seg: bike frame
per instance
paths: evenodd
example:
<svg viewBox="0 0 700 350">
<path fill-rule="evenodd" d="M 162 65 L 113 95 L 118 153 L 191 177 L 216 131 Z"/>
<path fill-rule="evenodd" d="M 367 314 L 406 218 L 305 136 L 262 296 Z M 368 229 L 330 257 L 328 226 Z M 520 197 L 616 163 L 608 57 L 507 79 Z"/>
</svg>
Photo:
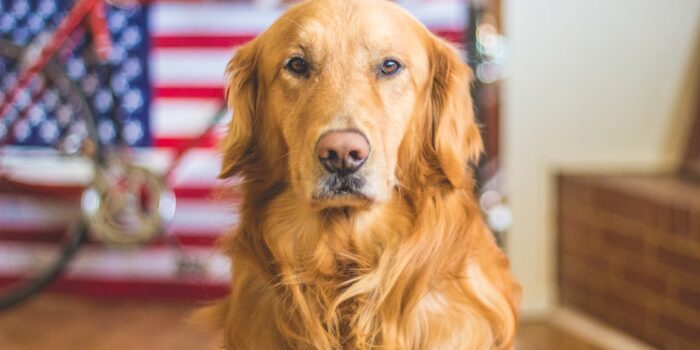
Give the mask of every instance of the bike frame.
<svg viewBox="0 0 700 350">
<path fill-rule="evenodd" d="M 20 74 L 15 84 L 9 89 L 4 100 L 0 105 L 0 120 L 5 116 L 11 105 L 15 103 L 20 93 L 24 91 L 32 80 L 46 65 L 56 54 L 59 50 L 76 30 L 82 21 L 87 18 L 87 23 L 95 41 L 96 53 L 101 60 L 106 60 L 111 50 L 111 41 L 107 27 L 103 0 L 79 0 L 78 2 L 61 22 L 52 36 L 42 48 L 38 56 L 31 62 L 27 66 Z"/>
</svg>

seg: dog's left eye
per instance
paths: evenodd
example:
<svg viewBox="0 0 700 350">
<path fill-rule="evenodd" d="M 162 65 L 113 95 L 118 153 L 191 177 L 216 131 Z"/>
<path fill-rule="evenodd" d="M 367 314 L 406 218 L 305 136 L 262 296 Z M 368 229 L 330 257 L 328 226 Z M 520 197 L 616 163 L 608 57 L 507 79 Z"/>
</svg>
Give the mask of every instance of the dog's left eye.
<svg viewBox="0 0 700 350">
<path fill-rule="evenodd" d="M 386 59 L 382 64 L 380 68 L 380 73 L 385 76 L 390 76 L 394 75 L 399 72 L 401 68 L 401 64 L 397 61 L 392 59 Z"/>
</svg>

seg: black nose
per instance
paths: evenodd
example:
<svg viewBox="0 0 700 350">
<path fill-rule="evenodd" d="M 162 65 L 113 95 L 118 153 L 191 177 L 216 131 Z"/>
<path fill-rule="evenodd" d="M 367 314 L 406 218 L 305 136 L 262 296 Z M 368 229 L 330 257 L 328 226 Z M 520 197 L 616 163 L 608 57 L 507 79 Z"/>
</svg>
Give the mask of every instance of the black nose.
<svg viewBox="0 0 700 350">
<path fill-rule="evenodd" d="M 365 136 L 356 131 L 347 130 L 341 131 L 333 131 L 325 134 L 318 140 L 316 151 L 319 160 L 326 170 L 332 173 L 343 175 L 351 174 L 360 169 L 365 162 L 369 154 L 370 148 L 369 144 Z"/>
</svg>

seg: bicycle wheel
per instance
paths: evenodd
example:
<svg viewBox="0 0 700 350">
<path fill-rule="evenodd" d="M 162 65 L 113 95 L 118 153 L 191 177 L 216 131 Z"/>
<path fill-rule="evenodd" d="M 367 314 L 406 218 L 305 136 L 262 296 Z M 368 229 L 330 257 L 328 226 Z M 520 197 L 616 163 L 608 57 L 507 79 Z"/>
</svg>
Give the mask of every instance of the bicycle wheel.
<svg viewBox="0 0 700 350">
<path fill-rule="evenodd" d="M 80 209 L 80 190 L 91 182 L 101 146 L 98 141 L 92 112 L 81 91 L 63 72 L 60 66 L 51 62 L 34 78 L 27 89 L 21 93 L 5 115 L 0 118 L 0 309 L 15 305 L 43 288 L 57 277 L 75 254 L 87 233 Z M 4 98 L 3 94 L 15 83 L 21 68 L 24 50 L 11 42 L 0 40 L 0 104 Z M 72 180 L 67 189 L 65 179 Z"/>
</svg>

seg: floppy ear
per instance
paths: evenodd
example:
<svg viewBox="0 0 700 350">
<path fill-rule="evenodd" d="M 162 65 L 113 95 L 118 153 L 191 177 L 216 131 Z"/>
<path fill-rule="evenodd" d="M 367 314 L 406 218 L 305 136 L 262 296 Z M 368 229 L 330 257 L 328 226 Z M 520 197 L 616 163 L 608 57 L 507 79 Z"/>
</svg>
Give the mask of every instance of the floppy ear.
<svg viewBox="0 0 700 350">
<path fill-rule="evenodd" d="M 463 62 L 457 50 L 441 39 L 434 38 L 431 61 L 432 69 L 432 85 L 430 109 L 432 116 L 432 149 L 440 166 L 441 171 L 453 187 L 458 188 L 463 186 L 468 173 L 469 161 L 476 162 L 482 153 L 483 144 L 479 128 L 475 120 L 470 91 L 470 86 L 472 75 L 470 68 Z"/>
<path fill-rule="evenodd" d="M 220 147 L 223 157 L 220 178 L 226 178 L 237 174 L 248 164 L 252 161 L 252 140 L 255 127 L 257 81 L 257 49 L 256 40 L 240 48 L 233 58 L 229 62 L 226 69 L 227 84 L 226 89 L 226 96 L 229 108 L 233 111 L 233 117 L 230 122 L 227 133 Z"/>
</svg>

